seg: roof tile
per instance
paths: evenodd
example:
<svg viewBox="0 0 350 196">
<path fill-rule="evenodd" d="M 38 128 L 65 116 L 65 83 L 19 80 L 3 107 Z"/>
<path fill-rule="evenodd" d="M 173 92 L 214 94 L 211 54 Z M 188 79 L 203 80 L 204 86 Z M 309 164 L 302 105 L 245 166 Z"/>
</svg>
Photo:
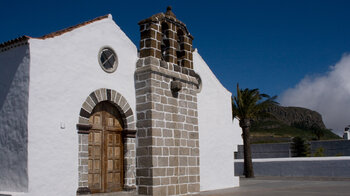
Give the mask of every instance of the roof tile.
<svg viewBox="0 0 350 196">
<path fill-rule="evenodd" d="M 69 32 L 73 30 L 100 20 L 111 17 L 110 16 L 110 14 L 106 14 L 108 15 L 101 16 L 91 20 L 75 25 L 58 31 L 50 33 L 40 37 L 33 39 L 43 39 L 52 38 L 63 34 Z M 9 46 L 14 45 L 23 41 L 25 42 L 34 37 L 32 37 L 24 35 L 24 36 L 19 37 L 2 43 L 0 43 L 0 52 L 7 50 Z M 16 45 L 17 46 L 12 46 L 14 47 L 18 46 Z"/>
</svg>

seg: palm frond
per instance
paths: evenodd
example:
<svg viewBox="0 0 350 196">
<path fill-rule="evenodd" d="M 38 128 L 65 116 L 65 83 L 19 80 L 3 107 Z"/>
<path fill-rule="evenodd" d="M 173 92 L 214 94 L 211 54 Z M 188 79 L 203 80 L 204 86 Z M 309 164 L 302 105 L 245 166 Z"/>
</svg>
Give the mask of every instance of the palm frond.
<svg viewBox="0 0 350 196">
<path fill-rule="evenodd" d="M 249 88 L 241 89 L 239 88 L 239 84 L 237 84 L 237 95 L 233 97 L 232 102 L 232 111 L 233 117 L 237 117 L 240 119 L 255 119 L 262 115 L 265 116 L 266 111 L 264 110 L 268 107 L 272 105 L 277 105 L 278 103 L 274 100 L 278 97 L 276 96 L 270 97 L 269 95 L 265 94 L 261 94 L 257 88 L 255 89 L 247 89 Z"/>
</svg>

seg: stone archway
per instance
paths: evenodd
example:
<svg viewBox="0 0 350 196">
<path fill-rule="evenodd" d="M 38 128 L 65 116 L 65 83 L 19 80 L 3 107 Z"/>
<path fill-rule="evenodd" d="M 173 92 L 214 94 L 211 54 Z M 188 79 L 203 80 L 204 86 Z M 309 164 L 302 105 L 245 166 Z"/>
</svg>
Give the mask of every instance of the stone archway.
<svg viewBox="0 0 350 196">
<path fill-rule="evenodd" d="M 87 97 L 80 110 L 79 121 L 77 128 L 79 136 L 79 148 L 78 161 L 79 167 L 78 171 L 79 175 L 78 186 L 77 194 L 83 194 L 90 193 L 88 186 L 88 161 L 89 157 L 88 146 L 88 137 L 90 130 L 92 126 L 89 122 L 89 118 L 91 115 L 96 105 L 102 102 L 106 101 L 114 105 L 119 111 L 122 117 L 123 122 L 124 126 L 123 137 L 124 143 L 124 185 L 123 189 L 132 189 L 136 188 L 136 182 L 135 177 L 136 169 L 135 136 L 136 132 L 135 127 L 135 119 L 134 114 L 129 104 L 125 98 L 119 93 L 114 90 L 102 88 L 94 91 Z"/>
</svg>

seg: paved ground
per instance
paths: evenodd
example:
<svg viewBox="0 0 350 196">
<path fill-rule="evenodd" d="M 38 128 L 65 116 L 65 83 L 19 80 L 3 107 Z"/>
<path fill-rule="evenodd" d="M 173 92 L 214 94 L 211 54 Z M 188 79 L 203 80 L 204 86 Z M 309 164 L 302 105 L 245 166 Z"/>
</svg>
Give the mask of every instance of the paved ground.
<svg viewBox="0 0 350 196">
<path fill-rule="evenodd" d="M 279 177 L 258 177 L 253 179 L 249 179 L 241 178 L 240 187 L 213 191 L 201 192 L 199 196 L 346 196 L 350 196 L 350 179 L 328 178 L 301 178 Z M 123 193 L 119 193 L 107 194 L 93 194 L 93 196 L 130 196 L 135 194 L 129 193 Z"/>
<path fill-rule="evenodd" d="M 241 178 L 240 187 L 234 188 L 211 191 L 202 192 L 198 195 L 203 196 L 350 196 L 350 178 L 309 178 L 301 177 L 303 178 L 280 177 L 258 177 L 253 179 L 249 179 Z M 94 194 L 89 196 L 133 196 L 136 194 L 129 192 L 117 192 L 119 193 L 99 194 Z M 4 194 L 0 193 L 0 196 L 9 196 L 12 194 Z"/>
<path fill-rule="evenodd" d="M 199 195 L 204 196 L 270 196 L 335 196 L 341 196 L 350 195 L 350 179 L 342 179 L 320 178 L 297 178 L 263 177 L 257 177 L 259 178 L 249 179 L 241 178 L 240 184 L 239 188 L 226 189 L 214 191 L 203 192 Z"/>
</svg>

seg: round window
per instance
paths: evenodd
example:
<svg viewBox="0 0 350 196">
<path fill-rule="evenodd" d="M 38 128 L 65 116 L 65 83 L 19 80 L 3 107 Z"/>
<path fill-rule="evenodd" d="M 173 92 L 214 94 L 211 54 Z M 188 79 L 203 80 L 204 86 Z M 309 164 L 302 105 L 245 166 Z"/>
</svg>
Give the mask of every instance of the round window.
<svg viewBox="0 0 350 196">
<path fill-rule="evenodd" d="M 102 48 L 99 53 L 99 62 L 103 70 L 109 73 L 111 73 L 115 71 L 118 65 L 118 59 L 116 54 L 111 48 L 105 47 L 107 48 Z"/>
</svg>

